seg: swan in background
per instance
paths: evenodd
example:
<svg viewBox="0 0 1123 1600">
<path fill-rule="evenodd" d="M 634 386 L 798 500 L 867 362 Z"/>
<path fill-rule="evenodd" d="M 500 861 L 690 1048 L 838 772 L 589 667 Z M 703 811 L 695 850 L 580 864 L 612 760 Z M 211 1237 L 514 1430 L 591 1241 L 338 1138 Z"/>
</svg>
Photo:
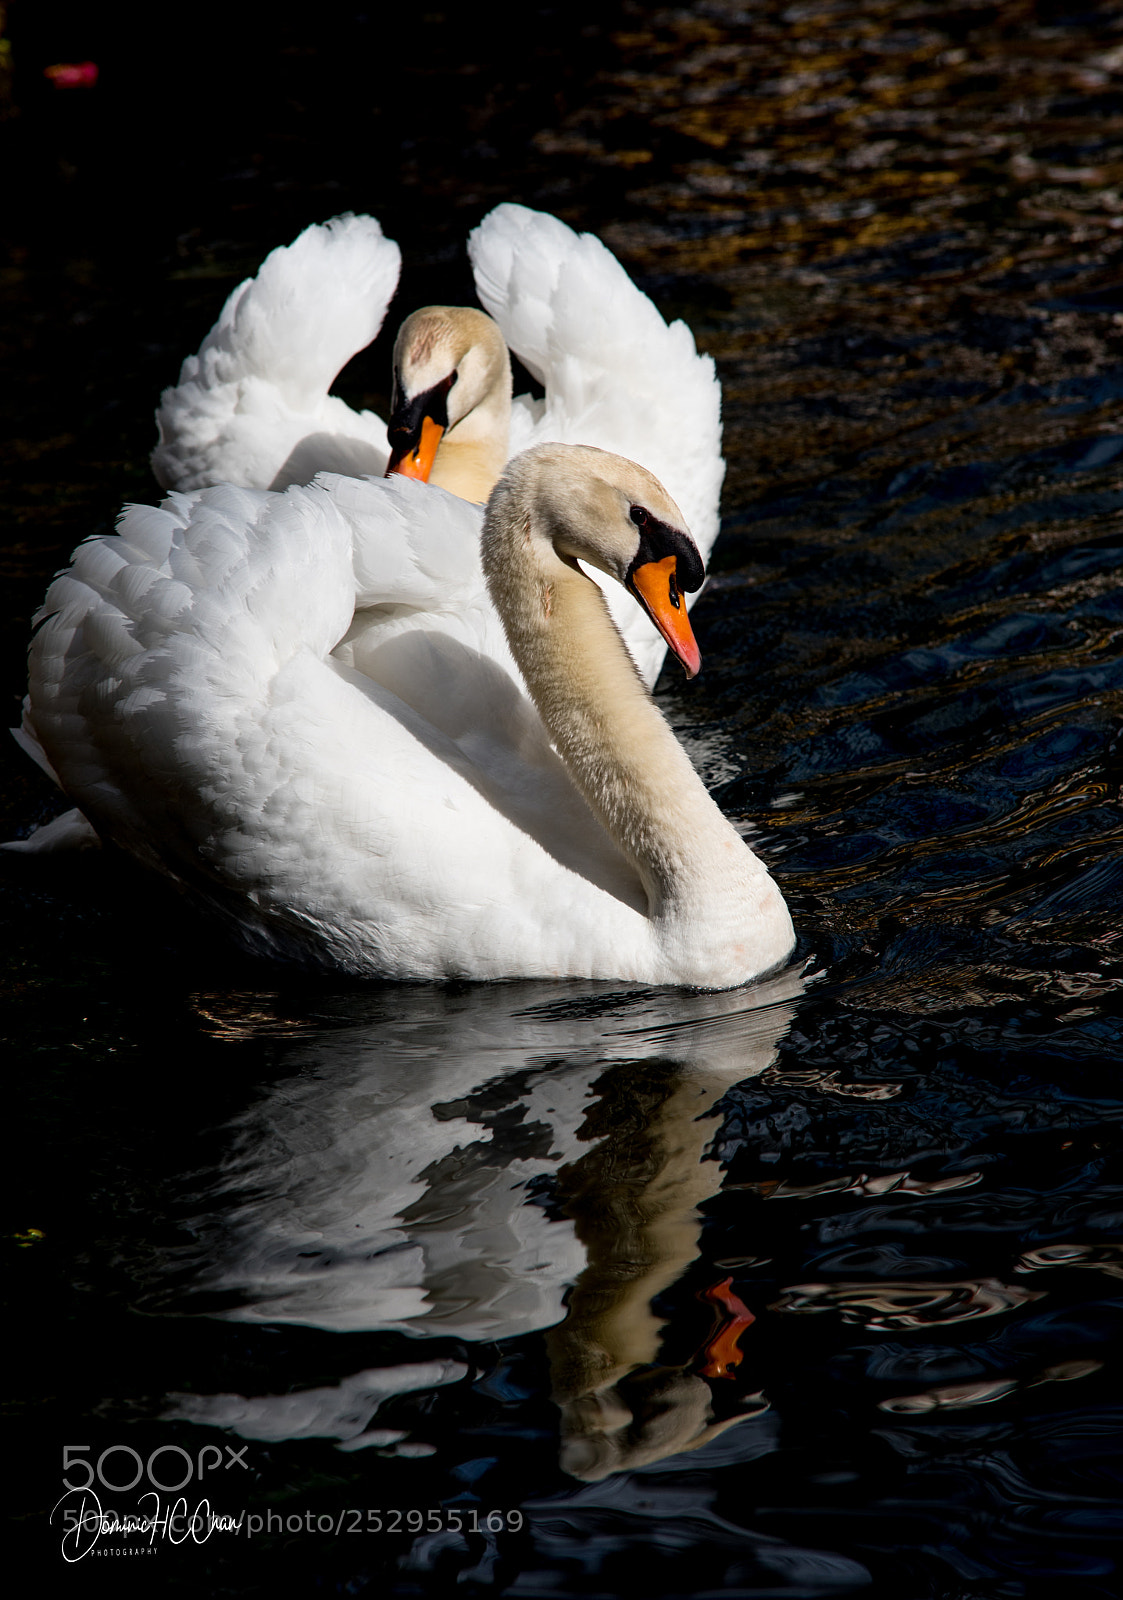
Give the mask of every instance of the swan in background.
<svg viewBox="0 0 1123 1600">
<path fill-rule="evenodd" d="M 512 379 L 509 352 L 497 325 L 487 314 L 470 308 L 430 306 L 413 313 L 400 327 L 393 354 L 394 390 L 388 433 L 390 452 L 386 474 L 400 473 L 436 484 L 473 503 L 485 503 L 507 462 L 512 408 Z"/>
<path fill-rule="evenodd" d="M 198 354 L 185 360 L 178 385 L 165 391 L 157 416 L 160 439 L 151 459 L 156 478 L 165 489 L 192 490 L 221 483 L 276 489 L 310 482 L 321 469 L 349 475 L 380 475 L 387 467 L 425 478 L 473 501 L 484 502 L 508 458 L 540 442 L 587 443 L 636 461 L 656 476 L 681 508 L 705 561 L 717 537 L 724 464 L 721 451 L 721 393 L 711 357 L 698 354 L 691 332 L 681 320 L 669 325 L 601 242 L 543 213 L 510 203 L 497 206 L 470 235 L 468 247 L 479 297 L 491 319 L 467 308 L 427 307 L 405 321 L 394 349 L 393 458 L 384 425 L 371 411 L 355 412 L 326 391 L 335 375 L 381 328 L 397 279 L 401 256 L 373 218 L 348 216 L 306 230 L 291 246 L 272 251 L 255 279 L 238 286 Z M 645 617 L 610 593 L 609 606 L 647 683 L 655 683 L 665 648 Z M 546 391 L 543 399 L 512 395 L 504 341 Z"/>
<path fill-rule="evenodd" d="M 792 921 L 769 873 L 714 804 L 640 680 L 582 559 L 630 590 L 691 674 L 700 661 L 681 596 L 701 585 L 704 568 L 678 508 L 648 471 L 590 447 L 536 446 L 511 463 L 488 503 L 480 542 L 480 510 L 436 488 L 404 479 L 329 478 L 279 494 L 222 487 L 127 511 L 118 535 L 88 540 L 49 591 L 33 648 L 25 735 L 99 834 L 169 877 L 250 952 L 359 974 L 407 978 L 596 977 L 719 988 L 738 985 L 781 965 L 793 949 Z"/>
</svg>

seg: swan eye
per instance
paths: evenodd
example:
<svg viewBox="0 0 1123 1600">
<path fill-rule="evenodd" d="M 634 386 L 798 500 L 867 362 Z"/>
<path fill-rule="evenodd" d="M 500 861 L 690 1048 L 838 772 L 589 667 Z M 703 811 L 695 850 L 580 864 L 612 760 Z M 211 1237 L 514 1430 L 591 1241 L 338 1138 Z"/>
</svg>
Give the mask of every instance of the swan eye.
<svg viewBox="0 0 1123 1600">
<path fill-rule="evenodd" d="M 635 523 L 638 528 L 642 529 L 647 526 L 650 519 L 649 514 L 644 507 L 637 505 L 633 505 L 630 509 L 630 518 Z"/>
</svg>

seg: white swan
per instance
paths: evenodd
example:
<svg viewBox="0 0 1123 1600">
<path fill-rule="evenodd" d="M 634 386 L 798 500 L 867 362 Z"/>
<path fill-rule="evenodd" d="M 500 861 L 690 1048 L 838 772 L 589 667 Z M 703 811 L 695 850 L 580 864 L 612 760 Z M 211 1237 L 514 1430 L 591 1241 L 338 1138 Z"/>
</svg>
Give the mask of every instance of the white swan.
<svg viewBox="0 0 1123 1600">
<path fill-rule="evenodd" d="M 99 833 L 171 878 L 251 951 L 362 974 L 407 978 L 594 977 L 724 988 L 780 965 L 794 943 L 789 914 L 768 873 L 715 806 L 638 678 L 597 590 L 576 565 L 591 561 L 638 596 L 690 672 L 699 660 L 679 591 L 698 587 L 704 570 L 677 508 L 649 472 L 587 447 L 540 446 L 512 462 L 489 502 L 480 545 L 478 509 L 409 479 L 326 479 L 279 494 L 222 487 L 127 511 L 118 536 L 88 540 L 50 590 L 32 652 L 26 733 Z M 367 610 L 358 642 L 347 637 L 357 605 Z"/>
<path fill-rule="evenodd" d="M 699 355 L 689 329 L 679 320 L 669 326 L 600 240 L 523 206 L 502 204 L 472 232 L 468 244 L 479 298 L 512 350 L 545 389 L 545 399 L 510 398 L 510 372 L 495 329 L 479 311 L 429 307 L 405 322 L 395 347 L 395 464 L 400 470 L 427 428 L 426 456 L 410 470 L 472 500 L 484 501 L 508 458 L 537 443 L 552 441 L 594 445 L 636 461 L 655 474 L 681 508 L 705 560 L 717 536 L 724 465 L 721 450 L 721 393 L 711 357 Z M 380 329 L 397 280 L 400 253 L 372 218 L 347 216 L 305 231 L 291 246 L 273 251 L 256 277 L 236 289 L 198 354 L 185 360 L 178 385 L 165 391 L 157 416 L 160 439 L 151 461 L 164 488 L 186 490 L 224 483 L 274 489 L 310 482 L 321 469 L 353 475 L 381 474 L 389 464 L 386 428 L 371 411 L 356 413 L 326 391 L 337 371 Z M 645 617 L 612 594 L 609 606 L 647 683 L 655 683 L 665 648 Z"/>
</svg>

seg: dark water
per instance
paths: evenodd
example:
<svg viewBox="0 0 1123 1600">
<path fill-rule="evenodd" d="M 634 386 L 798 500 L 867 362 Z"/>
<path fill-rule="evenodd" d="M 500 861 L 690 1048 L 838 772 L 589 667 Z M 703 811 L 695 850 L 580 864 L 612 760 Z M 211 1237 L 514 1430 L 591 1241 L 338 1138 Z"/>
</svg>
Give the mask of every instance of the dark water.
<svg viewBox="0 0 1123 1600">
<path fill-rule="evenodd" d="M 241 966 L 115 863 L 4 867 L 12 1199 L 7 1233 L 17 1518 L 45 1584 L 116 1593 L 752 1597 L 990 1600 L 1118 1596 L 1119 1173 L 1123 456 L 1123 11 L 1114 5 L 763 3 L 528 10 L 490 56 L 475 17 L 274 10 L 268 27 L 204 4 L 176 50 L 89 9 L 11 10 L 9 259 L 4 279 L 6 691 L 16 721 L 28 620 L 52 570 L 126 498 L 150 499 L 151 408 L 238 279 L 308 222 L 349 207 L 374 211 L 406 249 L 403 304 L 468 296 L 463 234 L 498 199 L 519 198 L 600 233 L 667 313 L 686 316 L 723 376 L 730 471 L 713 579 L 695 614 L 706 670 L 691 685 L 666 674 L 659 699 L 727 811 L 753 835 L 789 897 L 801 937 L 799 967 L 762 990 L 710 997 L 592 985 L 334 987 Z M 67 1448 L 102 1471 L 104 1508 L 133 1512 L 153 1476 L 244 1520 L 198 1544 L 108 1534 L 68 1566 L 57 1512 Z M 38 775 L 5 751 L 6 835 L 57 808 Z M 351 403 L 386 406 L 383 340 L 339 380 Z M 90 57 L 103 65 L 96 90 L 52 91 L 40 67 Z"/>
</svg>

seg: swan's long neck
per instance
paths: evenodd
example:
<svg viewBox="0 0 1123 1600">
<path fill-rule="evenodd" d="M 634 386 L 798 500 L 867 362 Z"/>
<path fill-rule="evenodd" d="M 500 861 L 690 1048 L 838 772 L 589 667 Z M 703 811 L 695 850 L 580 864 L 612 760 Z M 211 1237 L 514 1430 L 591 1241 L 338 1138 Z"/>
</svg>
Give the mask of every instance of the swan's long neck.
<svg viewBox="0 0 1123 1600">
<path fill-rule="evenodd" d="M 488 506 L 483 543 L 484 568 L 514 656 L 554 743 L 590 806 L 635 866 L 647 891 L 650 918 L 675 961 L 698 962 L 700 976 L 672 980 L 714 984 L 713 963 L 727 959 L 740 974 L 720 981 L 738 982 L 769 965 L 743 947 L 758 934 L 755 924 L 781 910 L 777 962 L 791 949 L 790 921 L 768 873 L 715 805 L 640 679 L 597 586 L 558 553 L 532 508 L 506 490 L 506 480 Z"/>
<path fill-rule="evenodd" d="M 428 481 L 464 499 L 481 504 L 485 502 L 502 472 L 507 460 L 511 411 L 510 381 L 508 376 L 506 386 L 496 385 L 468 413 L 453 425 L 441 440 Z"/>
</svg>

